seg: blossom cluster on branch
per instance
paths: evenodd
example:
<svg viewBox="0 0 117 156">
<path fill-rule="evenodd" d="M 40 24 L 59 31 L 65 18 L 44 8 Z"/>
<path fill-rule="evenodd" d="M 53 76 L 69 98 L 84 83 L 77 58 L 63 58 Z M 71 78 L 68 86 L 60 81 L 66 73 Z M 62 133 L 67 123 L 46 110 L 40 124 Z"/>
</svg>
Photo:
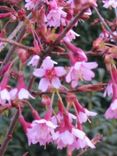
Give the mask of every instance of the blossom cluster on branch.
<svg viewBox="0 0 117 156">
<path fill-rule="evenodd" d="M 98 67 L 98 63 L 94 61 L 90 63 L 88 52 L 86 52 L 82 49 L 74 44 L 73 40 L 74 40 L 81 36 L 73 30 L 78 26 L 80 21 L 84 21 L 90 18 L 94 11 L 97 13 L 99 21 L 101 25 L 102 32 L 98 38 L 93 43 L 91 51 L 91 55 L 100 55 L 103 57 L 106 68 L 111 77 L 103 95 L 112 96 L 112 103 L 105 113 L 105 117 L 108 119 L 117 118 L 117 72 L 115 61 L 117 57 L 116 52 L 117 48 L 116 44 L 117 38 L 116 28 L 117 10 L 117 4 L 116 0 L 103 0 L 102 3 L 106 9 L 115 9 L 116 19 L 112 22 L 107 21 L 103 18 L 98 10 L 98 3 L 94 0 L 24 0 L 20 0 L 16 1 L 12 0 L 7 1 L 5 0 L 1 0 L 0 11 L 0 17 L 3 21 L 3 27 L 0 31 L 0 51 L 3 52 L 5 47 L 8 51 L 5 57 L 1 60 L 0 77 L 1 75 L 0 90 L 0 113 L 4 112 L 7 108 L 8 111 L 15 107 L 19 115 L 15 117 L 21 125 L 27 137 L 29 145 L 34 144 L 39 144 L 45 146 L 50 143 L 54 143 L 57 147 L 59 149 L 67 148 L 71 152 L 77 149 L 83 149 L 88 147 L 95 148 L 95 144 L 90 140 L 84 131 L 83 124 L 88 121 L 90 122 L 90 117 L 96 116 L 98 114 L 89 110 L 80 103 L 76 94 L 79 88 L 82 87 L 81 92 L 95 91 L 104 89 L 104 84 L 94 85 L 91 83 L 95 76 L 95 72 Z M 33 102 L 29 103 L 31 98 L 31 101 L 39 100 L 36 98 L 40 98 L 40 106 L 44 106 L 45 110 L 42 116 L 33 106 Z M 27 122 L 22 112 L 25 112 L 25 107 L 27 104 L 30 109 L 34 120 L 31 122 Z M 9 142 L 8 136 L 12 129 L 10 129 L 0 149 L 0 155 L 2 156 L 7 148 L 6 146 Z M 10 32 L 8 28 L 13 25 L 12 32 Z M 31 46 L 24 45 L 25 42 L 29 43 Z M 85 87 L 84 82 L 90 84 Z M 26 69 L 28 69 L 28 74 L 26 75 Z M 66 62 L 62 61 L 63 56 Z M 14 85 L 10 82 L 14 80 Z"/>
</svg>

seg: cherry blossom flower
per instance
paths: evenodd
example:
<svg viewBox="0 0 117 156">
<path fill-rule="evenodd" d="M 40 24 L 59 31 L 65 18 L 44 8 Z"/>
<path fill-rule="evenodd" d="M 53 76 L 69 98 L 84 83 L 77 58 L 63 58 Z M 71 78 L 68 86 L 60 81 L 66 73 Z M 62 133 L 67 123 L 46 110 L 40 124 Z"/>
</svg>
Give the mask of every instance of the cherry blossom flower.
<svg viewBox="0 0 117 156">
<path fill-rule="evenodd" d="M 7 88 L 8 83 L 9 79 L 9 78 L 8 74 L 5 74 L 0 84 L 0 105 L 7 105 L 5 104 L 10 105 L 11 101 L 11 98 L 10 93 Z"/>
<path fill-rule="evenodd" d="M 102 5 L 106 8 L 112 7 L 115 8 L 117 7 L 117 0 L 103 0 L 104 5 Z"/>
<path fill-rule="evenodd" d="M 71 86 L 74 88 L 78 85 L 78 81 L 80 80 L 91 81 L 92 79 L 92 77 L 93 79 L 95 75 L 94 72 L 90 69 L 94 69 L 98 66 L 96 62 L 76 62 L 74 66 L 71 67 L 66 77 L 66 82 L 69 83 L 71 82 Z"/>
<path fill-rule="evenodd" d="M 110 81 L 107 86 L 104 93 L 104 97 L 106 97 L 106 95 L 111 96 L 113 95 L 113 90 L 112 85 L 113 85 L 111 81 Z"/>
<path fill-rule="evenodd" d="M 89 117 L 94 116 L 98 115 L 96 114 L 98 113 L 90 111 L 85 108 L 84 107 L 84 111 L 80 111 L 78 115 L 79 121 L 81 123 L 83 123 L 87 121 Z"/>
<path fill-rule="evenodd" d="M 70 42 L 74 39 L 77 39 L 75 38 L 80 36 L 80 35 L 76 33 L 76 32 L 71 29 L 69 32 L 68 30 L 68 32 L 64 38 L 63 37 L 64 41 Z"/>
<path fill-rule="evenodd" d="M 38 4 L 39 0 L 25 0 L 26 4 L 25 3 L 25 8 L 28 10 L 34 9 L 37 4 Z"/>
<path fill-rule="evenodd" d="M 87 121 L 89 117 L 94 116 L 98 115 L 96 114 L 98 113 L 90 111 L 82 106 L 77 99 L 76 97 L 73 102 L 74 102 L 77 112 L 78 121 L 81 123 L 83 123 Z"/>
<path fill-rule="evenodd" d="M 56 127 L 56 125 L 55 125 L 50 121 L 48 121 L 44 119 L 39 119 L 41 120 L 34 120 L 31 125 L 31 128 L 27 128 L 27 130 L 26 134 L 28 138 L 28 143 L 29 145 L 39 143 L 41 145 L 45 145 L 51 142 L 52 140 L 52 133 Z"/>
<path fill-rule="evenodd" d="M 74 141 L 74 146 L 76 149 L 80 149 L 81 147 L 81 149 L 86 147 L 95 148 L 95 146 L 91 141 L 86 135 L 84 132 L 76 128 L 72 128 L 72 132 L 76 138 L 75 143 Z"/>
<path fill-rule="evenodd" d="M 71 43 L 66 40 L 64 40 L 64 43 L 67 48 L 69 53 L 68 54 L 72 65 L 73 64 L 74 64 L 79 61 L 81 62 L 82 61 L 87 61 L 88 59 L 85 53 L 82 49 L 77 47 Z"/>
<path fill-rule="evenodd" d="M 64 68 L 59 66 L 60 67 L 54 67 L 54 64 L 58 64 L 56 62 L 51 59 L 51 57 L 47 56 L 43 61 L 41 67 L 34 70 L 33 75 L 42 79 L 40 80 L 38 89 L 44 92 L 48 90 L 49 86 L 50 87 L 58 89 L 61 87 L 61 83 L 59 77 L 61 77 L 65 75 L 66 73 L 65 69 Z"/>
<path fill-rule="evenodd" d="M 51 9 L 47 15 L 46 19 L 47 17 L 47 25 L 51 27 L 55 27 L 56 28 L 61 26 L 59 25 L 61 25 L 65 26 L 66 24 L 65 19 L 67 15 L 68 14 L 64 11 L 63 11 L 61 7 L 58 7 L 54 9 Z"/>
<path fill-rule="evenodd" d="M 110 106 L 105 113 L 106 120 L 107 119 L 117 119 L 117 99 L 115 99 L 111 104 Z"/>
<path fill-rule="evenodd" d="M 34 98 L 29 92 L 26 88 L 25 81 L 24 83 L 24 78 L 23 74 L 19 74 L 19 76 L 17 88 L 12 89 L 10 92 L 11 99 L 14 100 L 16 98 L 20 99 L 20 100 L 32 98 L 34 99 Z"/>
<path fill-rule="evenodd" d="M 34 57 L 33 55 L 30 61 L 29 61 L 27 65 L 29 66 L 30 65 L 34 66 L 32 67 L 37 67 L 38 63 L 39 63 L 40 57 L 38 55 L 34 55 Z"/>
<path fill-rule="evenodd" d="M 73 144 L 74 140 L 74 136 L 73 135 L 69 130 L 66 130 L 62 132 L 57 131 L 56 133 L 53 133 L 52 137 L 55 143 L 56 145 L 57 143 L 57 148 L 59 149 L 63 149 L 63 148 Z"/>
<path fill-rule="evenodd" d="M 67 147 L 72 150 L 77 149 L 88 147 L 93 148 L 95 148 L 94 144 L 93 144 L 83 131 L 80 130 L 75 128 L 71 128 L 73 129 L 71 131 L 67 130 L 61 132 L 61 131 L 54 132 L 52 135 L 52 137 L 54 141 L 54 142 L 57 146 L 58 149 L 64 149 L 62 148 Z"/>
</svg>

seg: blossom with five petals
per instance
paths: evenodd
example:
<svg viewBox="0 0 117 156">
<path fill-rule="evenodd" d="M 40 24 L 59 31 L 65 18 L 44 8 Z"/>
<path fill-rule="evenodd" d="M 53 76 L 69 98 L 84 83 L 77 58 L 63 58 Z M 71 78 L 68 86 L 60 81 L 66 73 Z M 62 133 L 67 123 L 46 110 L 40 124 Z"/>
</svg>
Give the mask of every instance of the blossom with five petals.
<svg viewBox="0 0 117 156">
<path fill-rule="evenodd" d="M 53 65 L 58 63 L 54 61 L 50 58 L 52 57 L 47 56 L 43 61 L 41 67 L 34 70 L 33 75 L 42 79 L 40 80 L 39 84 L 39 88 L 38 86 L 39 90 L 40 90 L 44 92 L 48 90 L 50 88 L 48 87 L 53 88 L 59 89 L 61 87 L 61 83 L 59 77 L 61 77 L 65 75 L 66 73 L 65 69 L 64 68 L 60 66 L 58 67 L 53 67 L 55 66 Z"/>
</svg>

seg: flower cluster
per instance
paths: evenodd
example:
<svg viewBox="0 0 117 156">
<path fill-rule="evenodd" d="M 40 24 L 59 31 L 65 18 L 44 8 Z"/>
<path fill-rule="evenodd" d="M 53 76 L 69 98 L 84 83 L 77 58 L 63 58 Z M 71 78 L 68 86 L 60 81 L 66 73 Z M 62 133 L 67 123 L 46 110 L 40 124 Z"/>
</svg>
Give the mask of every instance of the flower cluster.
<svg viewBox="0 0 117 156">
<path fill-rule="evenodd" d="M 72 152 L 75 150 L 91 148 L 95 148 L 95 143 L 91 140 L 89 138 L 85 132 L 84 123 L 89 122 L 91 124 L 90 117 L 95 117 L 97 113 L 89 110 L 83 105 L 78 93 L 83 92 L 98 91 L 104 89 L 105 84 L 99 85 L 94 83 L 95 73 L 98 67 L 98 63 L 93 59 L 96 57 L 89 58 L 90 55 L 95 56 L 102 56 L 104 59 L 105 66 L 111 77 L 105 90 L 104 95 L 112 96 L 112 102 L 105 113 L 106 120 L 107 119 L 117 118 L 117 70 L 115 62 L 117 55 L 116 53 L 117 49 L 116 43 L 117 37 L 116 26 L 117 24 L 115 19 L 111 22 L 107 20 L 105 21 L 98 10 L 98 5 L 96 0 L 26 0 L 17 0 L 19 1 L 11 0 L 7 1 L 3 0 L 4 3 L 0 6 L 0 19 L 3 19 L 3 27 L 0 31 L 0 53 L 6 46 L 9 48 L 8 53 L 4 53 L 6 59 L 1 58 L 0 79 L 1 77 L 0 86 L 0 111 L 4 113 L 4 110 L 16 109 L 19 114 L 15 117 L 16 122 L 17 117 L 27 137 L 28 145 L 34 144 L 38 144 L 41 146 L 45 146 L 51 143 L 55 144 L 58 149 L 66 148 Z M 82 37 L 80 33 L 77 33 L 77 26 L 79 29 L 79 23 L 84 22 L 93 14 L 94 10 L 100 18 L 94 21 L 94 24 L 100 21 L 102 31 L 97 39 L 93 41 L 92 48 L 87 52 L 80 47 L 82 46 L 75 45 L 74 40 Z M 117 0 L 102 0 L 103 6 L 107 9 L 114 9 L 117 18 Z M 23 114 L 27 105 L 30 109 L 34 120 L 27 122 Z M 44 107 L 42 114 L 40 108 L 39 113 L 34 107 L 35 100 L 39 103 L 38 107 Z M 7 27 L 12 23 L 14 29 L 12 33 Z M 12 44 L 12 46 L 7 46 L 7 43 Z M 11 128 L 15 125 L 13 121 Z M 7 6 L 3 6 L 5 2 Z M 12 134 L 8 133 L 8 137 Z"/>
</svg>

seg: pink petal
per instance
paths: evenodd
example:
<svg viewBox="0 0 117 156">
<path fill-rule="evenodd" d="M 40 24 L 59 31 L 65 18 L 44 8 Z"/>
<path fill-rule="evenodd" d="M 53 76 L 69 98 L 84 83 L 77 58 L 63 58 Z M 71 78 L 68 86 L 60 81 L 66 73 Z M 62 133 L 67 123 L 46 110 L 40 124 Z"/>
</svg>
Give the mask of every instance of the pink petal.
<svg viewBox="0 0 117 156">
<path fill-rule="evenodd" d="M 83 79 L 87 81 L 91 81 L 93 77 L 94 78 L 95 77 L 95 73 L 92 71 L 84 68 L 83 71 L 82 75 L 83 73 Z"/>
<path fill-rule="evenodd" d="M 86 68 L 91 69 L 95 69 L 98 65 L 96 62 L 83 62 L 83 66 Z"/>
<path fill-rule="evenodd" d="M 75 71 L 76 70 L 80 70 L 81 66 L 82 66 L 82 62 L 76 62 L 74 66 Z"/>
<path fill-rule="evenodd" d="M 111 104 L 110 108 L 113 110 L 117 110 L 117 99 L 115 99 Z"/>
<path fill-rule="evenodd" d="M 87 116 L 96 116 L 98 114 L 95 112 L 90 111 L 86 109 L 85 110 L 85 114 L 86 112 Z"/>
<path fill-rule="evenodd" d="M 75 88 L 78 84 L 78 80 L 73 80 L 71 84 L 72 88 Z"/>
<path fill-rule="evenodd" d="M 71 82 L 72 78 L 73 67 L 71 67 L 66 77 L 66 82 L 69 83 Z"/>
<path fill-rule="evenodd" d="M 60 78 L 54 77 L 52 80 L 52 86 L 57 89 L 59 89 L 61 85 L 61 83 L 59 79 Z"/>
<path fill-rule="evenodd" d="M 42 67 L 45 69 L 52 69 L 54 66 L 54 64 L 58 64 L 56 62 L 51 59 L 51 57 L 47 56 L 44 60 L 42 64 Z"/>
<path fill-rule="evenodd" d="M 47 91 L 48 88 L 50 84 L 49 80 L 46 78 L 42 78 L 39 83 L 38 89 L 42 91 L 43 92 Z"/>
<path fill-rule="evenodd" d="M 90 140 L 88 137 L 85 137 L 85 140 L 88 146 L 92 148 L 95 148 L 95 146 Z"/>
<path fill-rule="evenodd" d="M 22 99 L 26 99 L 33 98 L 34 100 L 34 98 L 29 92 L 29 91 L 23 88 L 19 91 L 18 96 L 18 98 L 22 100 Z"/>
<path fill-rule="evenodd" d="M 10 95 L 7 89 L 2 89 L 4 90 L 0 91 L 0 97 L 2 100 L 6 100 L 10 101 Z"/>
<path fill-rule="evenodd" d="M 40 57 L 38 55 L 34 55 L 28 63 L 27 65 L 30 66 L 28 65 L 33 65 L 31 66 L 36 67 L 38 64 Z"/>
<path fill-rule="evenodd" d="M 82 131 L 78 129 L 74 128 L 72 128 L 72 133 L 77 137 L 81 139 L 83 139 L 85 137 L 85 133 Z"/>
<path fill-rule="evenodd" d="M 78 115 L 80 123 L 85 123 L 86 122 L 88 118 L 86 114 L 84 112 L 80 112 Z"/>
<path fill-rule="evenodd" d="M 65 75 L 66 74 L 66 70 L 62 67 L 55 67 L 55 71 L 57 76 L 60 77 Z"/>
<path fill-rule="evenodd" d="M 13 101 L 16 97 L 18 90 L 19 89 L 15 88 L 10 91 L 10 96 Z"/>
<path fill-rule="evenodd" d="M 37 68 L 39 69 L 35 69 L 33 73 L 34 76 L 39 77 L 43 77 L 45 74 L 45 70 L 41 68 Z"/>
</svg>

